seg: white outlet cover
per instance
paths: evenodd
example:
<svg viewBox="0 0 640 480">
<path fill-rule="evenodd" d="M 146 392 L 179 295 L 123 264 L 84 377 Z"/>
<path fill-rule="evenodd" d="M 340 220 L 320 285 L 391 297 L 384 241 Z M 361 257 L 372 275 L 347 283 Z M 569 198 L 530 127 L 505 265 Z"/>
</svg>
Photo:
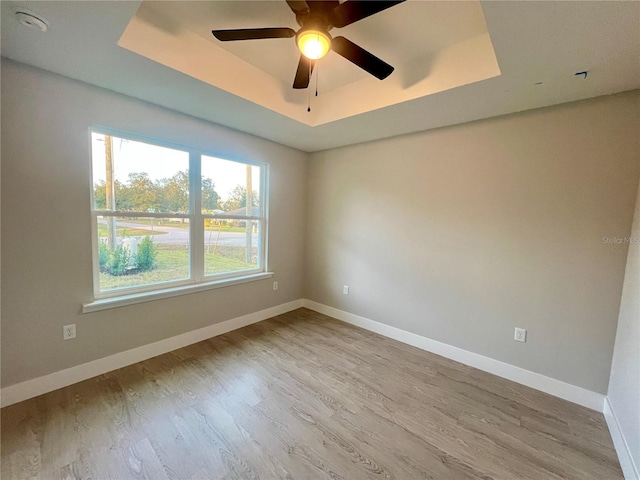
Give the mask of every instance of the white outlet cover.
<svg viewBox="0 0 640 480">
<path fill-rule="evenodd" d="M 343 293 L 344 295 L 348 295 L 349 293 L 349 287 L 348 285 L 344 285 L 343 288 Z"/>
<path fill-rule="evenodd" d="M 63 326 L 63 340 L 67 340 L 71 339 L 76 338 L 76 325 L 74 324 L 70 324 L 72 325 L 67 325 Z"/>
<path fill-rule="evenodd" d="M 524 343 L 526 342 L 527 330 L 525 329 L 516 327 L 515 330 L 514 336 L 514 340 Z"/>
<path fill-rule="evenodd" d="M 274 281 L 273 284 L 273 289 L 274 291 L 278 290 L 278 288 L 279 286 L 277 281 Z"/>
</svg>

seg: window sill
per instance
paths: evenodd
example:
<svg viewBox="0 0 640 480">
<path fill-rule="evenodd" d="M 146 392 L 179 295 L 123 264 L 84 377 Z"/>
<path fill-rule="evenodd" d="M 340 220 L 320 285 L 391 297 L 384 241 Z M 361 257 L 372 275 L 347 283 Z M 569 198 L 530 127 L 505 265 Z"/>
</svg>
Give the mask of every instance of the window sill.
<svg viewBox="0 0 640 480">
<path fill-rule="evenodd" d="M 261 273 L 238 277 L 191 285 L 176 287 L 153 291 L 100 299 L 82 305 L 82 313 L 89 313 L 114 308 L 146 302 L 209 290 L 231 286 L 270 278 L 275 274 L 272 272 Z"/>
</svg>

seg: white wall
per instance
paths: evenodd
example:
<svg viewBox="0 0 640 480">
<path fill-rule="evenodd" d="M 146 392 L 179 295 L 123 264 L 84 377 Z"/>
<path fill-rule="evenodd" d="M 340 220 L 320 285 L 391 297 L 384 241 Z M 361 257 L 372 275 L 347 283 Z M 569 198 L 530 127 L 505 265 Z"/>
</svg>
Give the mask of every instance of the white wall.
<svg viewBox="0 0 640 480">
<path fill-rule="evenodd" d="M 608 401 L 615 415 L 626 445 L 616 445 L 618 450 L 627 448 L 635 467 L 628 465 L 625 473 L 628 478 L 640 478 L 638 471 L 640 464 L 640 187 L 636 199 L 635 212 L 627 259 L 621 303 L 616 335 L 608 392 Z M 635 476 L 631 476 L 631 470 L 635 468 Z M 622 460 L 625 452 L 620 454 Z"/>
<path fill-rule="evenodd" d="M 639 173 L 640 94 L 634 92 L 553 107 L 312 154 L 308 169 L 306 281 L 306 298 L 603 394 L 607 388 L 627 250 L 627 244 L 606 244 L 602 238 L 629 236 Z M 513 342 L 514 326 L 529 329 L 527 344 Z M 342 294 L 342 285 L 351 285 L 348 297 Z"/>
<path fill-rule="evenodd" d="M 301 298 L 303 292 L 304 190 L 307 154 L 270 142 L 95 87 L 3 59 L 2 64 L 2 240 L 2 387 L 7 386 L 246 314 Z M 279 291 L 272 291 L 271 280 L 267 280 L 87 314 L 80 314 L 82 304 L 92 301 L 92 276 L 90 214 L 90 153 L 88 129 L 94 123 L 215 152 L 223 156 L 251 159 L 269 163 L 271 175 L 269 265 L 279 283 Z M 77 323 L 77 339 L 63 342 L 61 326 L 70 323 Z"/>
</svg>

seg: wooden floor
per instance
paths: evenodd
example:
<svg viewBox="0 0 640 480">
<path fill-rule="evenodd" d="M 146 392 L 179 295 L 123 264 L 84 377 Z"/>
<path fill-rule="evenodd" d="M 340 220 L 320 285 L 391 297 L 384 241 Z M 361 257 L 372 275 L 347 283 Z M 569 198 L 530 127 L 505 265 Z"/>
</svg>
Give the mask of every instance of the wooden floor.
<svg viewBox="0 0 640 480">
<path fill-rule="evenodd" d="M 70 478 L 115 479 L 139 478 L 262 479 L 507 479 L 614 479 L 623 477 L 602 414 L 303 309 L 295 311 L 6 408 L 2 410 L 2 479 L 40 478 L 45 479 Z"/>
</svg>

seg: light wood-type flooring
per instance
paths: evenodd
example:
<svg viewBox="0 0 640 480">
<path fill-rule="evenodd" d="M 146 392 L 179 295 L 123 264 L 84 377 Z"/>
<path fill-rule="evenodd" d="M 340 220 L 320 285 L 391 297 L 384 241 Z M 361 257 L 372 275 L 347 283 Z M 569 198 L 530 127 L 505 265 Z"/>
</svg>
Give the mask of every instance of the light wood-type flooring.
<svg viewBox="0 0 640 480">
<path fill-rule="evenodd" d="M 40 478 L 147 479 L 448 479 L 617 479 L 623 476 L 602 414 L 346 324 L 303 308 L 274 318 L 2 409 L 2 479 Z"/>
</svg>

